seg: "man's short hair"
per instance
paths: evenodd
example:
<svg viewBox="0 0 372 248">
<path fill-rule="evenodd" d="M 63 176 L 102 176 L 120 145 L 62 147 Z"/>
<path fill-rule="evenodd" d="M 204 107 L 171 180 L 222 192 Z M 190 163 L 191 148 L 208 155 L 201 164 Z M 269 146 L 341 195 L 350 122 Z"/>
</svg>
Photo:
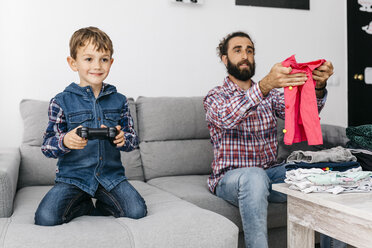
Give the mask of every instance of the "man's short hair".
<svg viewBox="0 0 372 248">
<path fill-rule="evenodd" d="M 79 47 L 82 47 L 90 43 L 94 45 L 97 50 L 97 51 L 101 51 L 110 52 L 110 57 L 112 57 L 114 51 L 113 50 L 113 45 L 111 40 L 107 34 L 98 28 L 94 27 L 85 27 L 87 28 L 82 28 L 76 31 L 75 31 L 70 40 L 69 47 L 70 45 L 70 56 L 74 59 L 76 59 L 77 51 Z"/>
<path fill-rule="evenodd" d="M 237 31 L 229 34 L 221 40 L 218 47 L 217 46 L 217 51 L 218 55 L 220 58 L 221 60 L 223 55 L 227 55 L 228 48 L 228 44 L 231 39 L 235 37 L 245 37 L 249 39 L 252 43 L 253 45 L 253 42 L 249 35 L 246 33 L 241 31 Z"/>
</svg>

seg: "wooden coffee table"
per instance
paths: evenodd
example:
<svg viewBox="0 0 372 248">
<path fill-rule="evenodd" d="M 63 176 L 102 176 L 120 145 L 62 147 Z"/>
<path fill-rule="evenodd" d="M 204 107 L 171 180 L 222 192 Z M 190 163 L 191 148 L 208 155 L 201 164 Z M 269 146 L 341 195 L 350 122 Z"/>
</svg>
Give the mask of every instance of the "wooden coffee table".
<svg viewBox="0 0 372 248">
<path fill-rule="evenodd" d="M 328 193 L 312 193 L 306 194 L 299 191 L 289 189 L 287 184 L 273 184 L 273 189 L 287 195 L 288 197 L 287 209 L 288 215 L 288 227 L 287 234 L 289 248 L 314 248 L 314 230 L 335 238 L 356 247 L 365 248 L 372 248 L 372 193 L 347 193 L 336 195 Z"/>
</svg>

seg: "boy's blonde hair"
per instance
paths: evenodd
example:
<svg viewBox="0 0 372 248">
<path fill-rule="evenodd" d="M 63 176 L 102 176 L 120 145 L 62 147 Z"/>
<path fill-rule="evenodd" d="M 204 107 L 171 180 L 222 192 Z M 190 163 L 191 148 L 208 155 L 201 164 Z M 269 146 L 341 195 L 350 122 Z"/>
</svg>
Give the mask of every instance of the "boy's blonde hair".
<svg viewBox="0 0 372 248">
<path fill-rule="evenodd" d="M 86 45 L 90 43 L 94 45 L 98 51 L 106 51 L 110 52 L 110 57 L 112 57 L 114 50 L 113 52 L 113 47 L 112 42 L 108 35 L 106 33 L 99 29 L 95 27 L 85 27 L 87 28 L 82 28 L 76 31 L 75 31 L 70 40 L 69 47 L 70 45 L 70 56 L 74 59 L 76 59 L 77 52 L 78 48 Z"/>
</svg>

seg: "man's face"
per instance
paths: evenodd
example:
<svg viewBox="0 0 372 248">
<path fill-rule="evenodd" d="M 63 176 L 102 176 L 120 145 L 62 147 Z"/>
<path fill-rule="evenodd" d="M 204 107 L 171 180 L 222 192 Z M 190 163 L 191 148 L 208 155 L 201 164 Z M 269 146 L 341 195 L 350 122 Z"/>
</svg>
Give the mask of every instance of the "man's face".
<svg viewBox="0 0 372 248">
<path fill-rule="evenodd" d="M 250 79 L 254 76 L 255 72 L 254 49 L 253 45 L 250 39 L 243 37 L 234 37 L 229 41 L 228 46 L 227 57 L 225 54 L 222 59 L 228 71 L 228 73 L 237 79 L 242 81 L 246 81 Z"/>
</svg>

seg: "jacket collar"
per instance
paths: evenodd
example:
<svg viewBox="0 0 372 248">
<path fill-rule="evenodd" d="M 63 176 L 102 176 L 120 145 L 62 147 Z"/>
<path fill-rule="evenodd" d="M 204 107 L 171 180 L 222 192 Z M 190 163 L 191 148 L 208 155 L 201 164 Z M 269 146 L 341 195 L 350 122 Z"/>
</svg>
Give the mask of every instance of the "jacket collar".
<svg viewBox="0 0 372 248">
<path fill-rule="evenodd" d="M 65 88 L 64 92 L 67 92 L 83 96 L 88 97 L 92 95 L 93 93 L 91 86 L 82 87 L 77 84 L 73 82 L 68 86 Z M 103 85 L 100 93 L 98 97 L 99 98 L 106 95 L 113 93 L 116 93 L 117 91 L 115 86 L 109 84 L 103 83 Z"/>
</svg>

